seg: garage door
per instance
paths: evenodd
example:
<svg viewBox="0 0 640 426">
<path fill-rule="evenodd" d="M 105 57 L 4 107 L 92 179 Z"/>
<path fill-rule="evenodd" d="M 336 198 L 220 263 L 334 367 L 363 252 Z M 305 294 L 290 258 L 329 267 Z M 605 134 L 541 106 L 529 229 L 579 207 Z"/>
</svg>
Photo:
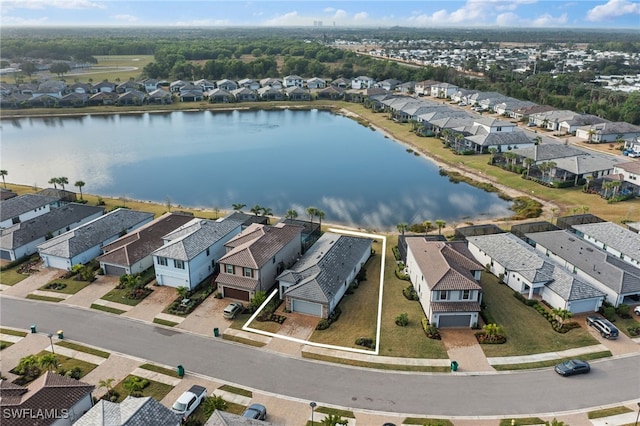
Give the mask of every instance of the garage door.
<svg viewBox="0 0 640 426">
<path fill-rule="evenodd" d="M 467 315 L 440 315 L 438 319 L 439 324 L 438 325 L 439 328 L 448 327 L 470 327 L 471 321 L 471 314 Z"/>
<path fill-rule="evenodd" d="M 570 309 L 572 313 L 577 313 L 594 312 L 597 310 L 596 305 L 594 300 L 585 300 L 581 301 L 572 301 L 570 304 Z"/>
<path fill-rule="evenodd" d="M 322 306 L 319 304 L 305 301 L 297 300 L 292 300 L 292 311 L 316 316 L 321 316 L 322 310 Z"/>
<path fill-rule="evenodd" d="M 124 267 L 120 267 L 112 265 L 105 265 L 105 274 L 108 275 L 119 276 L 124 275 L 126 274 L 126 270 Z"/>
<path fill-rule="evenodd" d="M 0 259 L 5 260 L 11 260 L 11 255 L 9 251 L 5 250 L 0 250 Z"/>
<path fill-rule="evenodd" d="M 245 301 L 249 301 L 249 292 L 244 290 L 241 290 L 233 288 L 224 287 L 224 292 L 223 296 L 226 298 L 230 298 Z"/>
</svg>

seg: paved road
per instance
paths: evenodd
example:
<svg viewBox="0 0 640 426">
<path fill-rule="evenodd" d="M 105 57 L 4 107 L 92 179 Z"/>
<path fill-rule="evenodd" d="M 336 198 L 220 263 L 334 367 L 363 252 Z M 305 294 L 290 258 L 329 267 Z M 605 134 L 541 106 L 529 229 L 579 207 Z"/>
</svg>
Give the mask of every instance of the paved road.
<svg viewBox="0 0 640 426">
<path fill-rule="evenodd" d="M 581 409 L 637 399 L 640 395 L 640 355 L 594 362 L 591 375 L 570 378 L 559 377 L 551 369 L 503 374 L 479 375 L 413 373 L 381 371 L 342 366 L 289 357 L 219 339 L 172 330 L 130 319 L 61 304 L 52 304 L 0 297 L 1 325 L 26 329 L 36 323 L 40 332 L 50 333 L 62 328 L 67 338 L 167 365 L 184 365 L 187 370 L 259 390 L 307 400 L 353 408 L 421 415 L 462 416 L 485 416 L 539 414 Z"/>
</svg>

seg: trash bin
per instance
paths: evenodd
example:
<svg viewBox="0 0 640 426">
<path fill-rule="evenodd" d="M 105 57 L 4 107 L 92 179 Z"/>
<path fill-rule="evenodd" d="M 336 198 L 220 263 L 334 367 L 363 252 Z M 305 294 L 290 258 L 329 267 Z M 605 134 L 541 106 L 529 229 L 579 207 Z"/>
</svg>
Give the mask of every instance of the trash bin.
<svg viewBox="0 0 640 426">
<path fill-rule="evenodd" d="M 58 339 L 63 340 L 64 338 L 63 330 L 59 330 L 57 331 Z"/>
<path fill-rule="evenodd" d="M 451 371 L 457 371 L 458 367 L 458 362 L 456 361 L 451 361 Z"/>
<path fill-rule="evenodd" d="M 213 329 L 213 332 L 215 337 L 219 337 L 219 327 L 218 329 L 217 327 Z"/>
<path fill-rule="evenodd" d="M 183 377 L 185 373 L 184 367 L 182 365 L 178 365 L 176 370 L 179 377 Z"/>
<path fill-rule="evenodd" d="M 37 332 L 36 329 L 36 325 L 32 325 L 30 326 L 31 332 L 31 333 L 35 333 Z"/>
</svg>

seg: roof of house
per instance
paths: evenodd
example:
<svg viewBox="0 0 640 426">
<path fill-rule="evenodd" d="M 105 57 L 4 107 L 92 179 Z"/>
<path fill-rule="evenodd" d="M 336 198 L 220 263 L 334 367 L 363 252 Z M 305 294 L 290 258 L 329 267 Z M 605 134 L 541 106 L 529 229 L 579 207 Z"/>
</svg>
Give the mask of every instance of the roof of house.
<svg viewBox="0 0 640 426">
<path fill-rule="evenodd" d="M 614 168 L 622 159 L 618 157 L 592 152 L 588 152 L 572 157 L 566 157 L 553 160 L 556 164 L 556 168 L 568 171 L 577 175 L 606 170 L 613 170 Z"/>
<path fill-rule="evenodd" d="M 586 236 L 593 238 L 609 247 L 635 259 L 640 259 L 640 234 L 634 232 L 621 226 L 611 222 L 601 222 L 597 223 L 591 223 L 587 224 L 573 225 L 573 228 Z"/>
<path fill-rule="evenodd" d="M 575 278 L 570 272 L 548 259 L 543 257 L 531 246 L 511 233 L 502 233 L 480 236 L 467 237 L 467 241 L 477 247 L 491 258 L 502 265 L 507 270 L 517 272 L 532 283 L 542 283 L 557 294 L 567 301 L 586 299 L 605 296 L 604 294 L 589 284 Z"/>
<path fill-rule="evenodd" d="M 419 267 L 430 290 L 434 291 L 443 290 L 481 290 L 481 286 L 476 281 L 472 271 L 482 270 L 483 266 L 477 262 L 469 251 L 465 242 L 452 242 L 428 241 L 424 238 L 418 237 L 414 238 L 406 238 L 408 252 L 411 252 Z"/>
<path fill-rule="evenodd" d="M 257 224 L 252 224 L 232 239 L 225 245 L 229 250 L 218 262 L 243 267 L 248 267 L 254 269 L 259 269 L 294 239 L 300 240 L 300 235 L 303 227 L 283 223 L 279 223 L 272 226 Z"/>
<path fill-rule="evenodd" d="M 229 219 L 217 220 L 217 221 L 195 218 L 162 238 L 167 241 L 164 245 L 153 252 L 153 255 L 163 257 L 180 260 L 188 261 L 215 244 L 242 225 L 240 221 Z"/>
<path fill-rule="evenodd" d="M 521 131 L 514 131 L 512 132 L 503 132 L 493 133 L 477 134 L 464 137 L 468 140 L 482 146 L 503 145 L 507 145 L 514 146 L 526 144 L 533 144 L 534 142 L 528 135 Z"/>
<path fill-rule="evenodd" d="M 152 213 L 120 208 L 119 208 L 89 222 L 44 242 L 38 246 L 39 253 L 69 259 L 94 247 L 115 236 L 119 235 L 123 230 L 127 230 L 152 219 L 154 215 Z"/>
<path fill-rule="evenodd" d="M 104 212 L 104 207 L 75 203 L 70 203 L 61 207 L 53 209 L 49 212 L 26 221 L 14 225 L 8 228 L 0 230 L 0 248 L 12 250 L 23 246 L 31 242 L 44 237 L 50 232 L 65 228 L 95 214 Z"/>
<path fill-rule="evenodd" d="M 540 161 L 545 161 L 554 160 L 567 157 L 573 157 L 587 153 L 587 151 L 573 146 L 556 143 L 542 143 L 534 146 L 514 149 L 512 152 L 517 155 L 532 159 L 537 162 Z"/>
<path fill-rule="evenodd" d="M 30 211 L 44 206 L 52 204 L 58 201 L 58 198 L 35 194 L 23 194 L 23 195 L 4 200 L 0 202 L 0 221 L 4 221 L 13 218 Z"/>
<path fill-rule="evenodd" d="M 4 408 L 9 407 L 16 409 L 37 411 L 46 410 L 61 412 L 70 409 L 93 392 L 95 386 L 67 377 L 47 371 L 41 376 L 26 387 L 19 386 L 4 380 L 0 380 L 0 407 Z M 53 424 L 57 419 L 44 416 L 42 418 L 32 419 L 27 423 L 31 426 L 41 426 Z M 7 426 L 16 425 L 25 425 L 24 418 L 3 417 L 2 424 Z"/>
<path fill-rule="evenodd" d="M 616 167 L 621 169 L 629 173 L 638 174 L 640 174 L 640 161 L 636 160 L 632 160 L 634 161 L 630 161 L 616 164 Z"/>
<path fill-rule="evenodd" d="M 338 291 L 353 270 L 358 266 L 363 256 L 371 250 L 372 239 L 343 235 L 325 232 L 316 242 L 291 268 L 286 270 L 278 276 L 277 280 L 295 283 L 284 294 L 288 296 L 314 302 L 327 303 Z"/>
<path fill-rule="evenodd" d="M 216 410 L 214 412 L 203 426 L 274 426 L 274 424 L 268 421 L 246 418 L 239 415 L 224 411 Z"/>
<path fill-rule="evenodd" d="M 76 422 L 73 424 L 79 426 L 157 426 L 155 425 L 177 426 L 181 424 L 181 419 L 174 412 L 151 397 L 143 397 L 137 398 L 129 396 L 120 403 L 116 403 L 104 400 L 100 400 Z"/>
<path fill-rule="evenodd" d="M 640 269 L 617 258 L 603 250 L 579 237 L 567 230 L 559 230 L 525 234 L 529 238 L 581 270 L 585 274 L 590 276 L 619 294 L 640 292 Z"/>
<path fill-rule="evenodd" d="M 177 213 L 165 213 L 165 214 L 140 228 L 137 229 L 102 248 L 104 254 L 96 258 L 101 262 L 115 265 L 130 266 L 144 258 L 151 255 L 152 252 L 163 245 L 163 237 L 193 219 L 193 214 Z"/>
<path fill-rule="evenodd" d="M 597 134 L 615 134 L 636 133 L 640 133 L 640 126 L 625 122 L 604 122 L 583 127 L 586 129 L 591 129 L 595 130 Z"/>
</svg>

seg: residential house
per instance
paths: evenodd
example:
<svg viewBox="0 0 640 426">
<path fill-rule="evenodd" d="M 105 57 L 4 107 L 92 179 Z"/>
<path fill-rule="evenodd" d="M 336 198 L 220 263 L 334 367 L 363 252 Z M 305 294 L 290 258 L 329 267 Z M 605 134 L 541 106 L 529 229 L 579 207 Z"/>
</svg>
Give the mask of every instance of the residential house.
<svg viewBox="0 0 640 426">
<path fill-rule="evenodd" d="M 578 127 L 606 122 L 607 120 L 594 116 L 585 114 L 581 114 L 568 110 L 553 110 L 549 111 L 536 113 L 529 116 L 529 122 L 541 128 L 544 128 L 548 130 L 557 131 L 565 133 L 571 133 L 577 130 Z"/>
<path fill-rule="evenodd" d="M 57 80 L 46 80 L 38 85 L 36 89 L 32 93 L 32 97 L 35 98 L 42 96 L 50 96 L 55 98 L 60 99 L 67 90 L 67 86 L 65 82 Z"/>
<path fill-rule="evenodd" d="M 630 264 L 640 268 L 640 235 L 612 222 L 601 222 L 576 225 L 572 226 L 577 235 Z"/>
<path fill-rule="evenodd" d="M 507 284 L 511 289 L 520 293 L 528 299 L 532 299 L 537 296 L 554 308 L 564 309 L 573 313 L 592 312 L 598 311 L 604 300 L 606 294 L 584 281 L 549 258 L 541 254 L 528 244 L 511 233 L 496 234 L 467 237 L 468 247 L 474 258 L 490 272 L 497 276 L 501 282 Z"/>
<path fill-rule="evenodd" d="M 293 266 L 283 272 L 277 277 L 280 299 L 285 301 L 286 308 L 292 312 L 297 312 L 326 318 L 330 316 L 370 256 L 372 243 L 370 239 L 325 232 L 313 245 Z"/>
<path fill-rule="evenodd" d="M 193 84 L 186 84 L 179 88 L 179 96 L 180 102 L 195 102 L 204 100 L 204 92 L 202 88 Z"/>
<path fill-rule="evenodd" d="M 203 91 L 204 92 L 209 92 L 213 90 L 217 87 L 215 82 L 205 79 L 199 79 L 201 80 L 194 81 L 193 84 L 198 87 L 200 87 Z"/>
<path fill-rule="evenodd" d="M 149 104 L 169 104 L 173 103 L 173 95 L 166 90 L 159 88 L 148 93 L 147 100 Z"/>
<path fill-rule="evenodd" d="M 58 207 L 60 203 L 58 198 L 29 193 L 23 195 L 4 200 L 0 202 L 0 229 L 7 228 L 15 224 L 26 221 L 36 217 L 50 212 L 52 208 Z"/>
<path fill-rule="evenodd" d="M 352 89 L 356 89 L 357 90 L 362 89 L 373 88 L 376 81 L 374 79 L 367 76 L 359 76 L 351 80 L 350 84 Z"/>
<path fill-rule="evenodd" d="M 298 86 L 292 86 L 284 89 L 285 94 L 288 100 L 297 101 L 309 101 L 311 98 L 308 89 L 305 89 Z"/>
<path fill-rule="evenodd" d="M 48 212 L 25 221 L 20 222 L 7 228 L 0 229 L 0 259 L 13 261 L 37 252 L 37 246 L 47 240 L 84 224 L 103 215 L 104 207 L 74 203 L 70 203 L 57 208 L 52 209 Z"/>
<path fill-rule="evenodd" d="M 254 91 L 260 88 L 260 83 L 256 81 L 252 80 L 254 79 L 245 78 L 238 81 L 238 84 L 239 88 L 245 88 Z"/>
<path fill-rule="evenodd" d="M 616 307 L 625 302 L 626 297 L 628 304 L 632 299 L 637 301 L 640 296 L 640 268 L 630 264 L 579 237 L 567 230 L 552 231 L 531 233 L 525 235 L 529 240 L 534 242 L 536 250 L 543 255 L 549 257 L 579 278 L 606 294 L 606 301 Z"/>
<path fill-rule="evenodd" d="M 179 93 L 181 88 L 189 84 L 188 82 L 181 80 L 177 80 L 170 83 L 169 88 L 170 92 L 175 93 Z"/>
<path fill-rule="evenodd" d="M 315 77 L 308 79 L 305 84 L 308 89 L 323 89 L 327 87 L 326 82 L 324 79 L 323 79 Z"/>
<path fill-rule="evenodd" d="M 126 274 L 134 275 L 145 271 L 153 266 L 152 253 L 163 245 L 163 237 L 189 222 L 193 219 L 193 215 L 185 213 L 172 213 L 168 212 L 156 219 L 137 229 L 102 247 L 102 254 L 97 259 L 103 272 L 107 275 L 113 275 L 120 276 Z"/>
<path fill-rule="evenodd" d="M 275 424 L 268 421 L 248 418 L 240 415 L 225 411 L 218 410 L 216 409 L 203 426 L 275 426 Z"/>
<path fill-rule="evenodd" d="M 90 97 L 88 101 L 88 105 L 90 106 L 109 105 L 115 105 L 119 96 L 115 91 L 111 92 L 98 92 Z"/>
<path fill-rule="evenodd" d="M 248 227 L 226 244 L 226 253 L 220 260 L 221 269 L 216 281 L 219 290 L 224 297 L 247 301 L 251 300 L 257 291 L 268 291 L 275 285 L 276 277 L 288 267 L 292 265 L 301 254 L 301 235 L 302 227 L 282 223 L 278 223 L 272 226 L 253 224 Z"/>
<path fill-rule="evenodd" d="M 93 86 L 93 91 L 94 93 L 105 92 L 109 93 L 111 92 L 115 92 L 116 90 L 116 84 L 105 80 L 103 81 L 98 83 L 94 85 Z"/>
<path fill-rule="evenodd" d="M 447 83 L 440 83 L 431 85 L 431 96 L 435 98 L 441 98 L 448 99 L 459 90 L 459 87 L 455 85 Z"/>
<path fill-rule="evenodd" d="M 415 93 L 419 96 L 427 96 L 431 95 L 431 87 L 435 85 L 440 84 L 440 82 L 432 80 L 423 80 L 425 81 L 416 82 L 415 87 Z"/>
<path fill-rule="evenodd" d="M 483 267 L 473 258 L 464 241 L 453 242 L 429 241 L 423 237 L 407 237 L 406 269 L 414 289 L 418 295 L 420 303 L 429 323 L 441 328 L 446 327 L 472 327 L 479 323 L 480 305 L 482 301 L 482 288 L 479 282 Z"/>
<path fill-rule="evenodd" d="M 208 98 L 210 103 L 229 103 L 235 101 L 235 96 L 231 93 L 223 89 L 216 88 L 205 93 L 206 97 Z M 238 91 L 245 90 L 244 88 L 235 90 Z"/>
<path fill-rule="evenodd" d="M 522 101 L 517 99 L 509 98 L 509 99 L 495 105 L 493 109 L 495 113 L 505 117 L 516 118 L 516 111 L 520 111 L 526 108 L 532 107 L 538 105 L 534 103 L 529 101 Z"/>
<path fill-rule="evenodd" d="M 414 81 L 411 81 L 407 82 L 401 83 L 397 85 L 395 90 L 400 93 L 407 94 L 411 95 L 411 94 L 415 93 L 415 83 Z"/>
<path fill-rule="evenodd" d="M 141 91 L 136 90 L 132 90 L 120 94 L 116 100 L 117 105 L 143 105 L 146 100 L 146 93 Z"/>
<path fill-rule="evenodd" d="M 74 426 L 154 426 L 158 425 L 175 426 L 180 426 L 183 420 L 177 415 L 173 411 L 151 397 L 133 397 L 129 396 L 119 403 L 112 402 L 102 399 L 100 400 L 75 423 Z"/>
<path fill-rule="evenodd" d="M 614 166 L 613 175 L 619 176 L 621 183 L 617 191 L 631 191 L 629 192 L 636 195 L 640 194 L 640 161 L 635 160 L 631 161 L 619 163 Z"/>
<path fill-rule="evenodd" d="M 138 82 L 132 80 L 128 80 L 117 85 L 116 88 L 116 92 L 121 93 L 123 93 L 131 91 L 146 91 L 145 86 Z"/>
<path fill-rule="evenodd" d="M 540 105 L 535 104 L 531 106 L 521 106 L 516 108 L 509 116 L 515 119 L 521 121 L 529 122 L 530 116 L 536 114 L 550 111 L 556 109 L 550 106 Z"/>
<path fill-rule="evenodd" d="M 69 202 L 77 202 L 77 196 L 74 192 L 59 188 L 45 188 L 35 193 L 42 196 L 55 198 L 59 200 L 58 205 L 62 205 Z"/>
<path fill-rule="evenodd" d="M 605 122 L 576 128 L 576 137 L 591 143 L 611 143 L 640 137 L 640 126 L 624 122 Z"/>
<path fill-rule="evenodd" d="M 284 100 L 284 94 L 281 89 L 273 87 L 265 86 L 258 89 L 258 96 L 260 100 L 271 101 L 279 101 Z"/>
<path fill-rule="evenodd" d="M 77 93 L 73 92 L 75 93 L 70 93 L 63 96 L 57 104 L 61 107 L 81 107 L 86 106 L 88 102 L 89 96 L 88 94 L 81 93 Z"/>
<path fill-rule="evenodd" d="M 488 132 L 483 128 L 479 126 L 475 126 L 470 130 L 475 133 L 464 136 L 464 145 L 461 151 L 472 151 L 476 153 L 488 153 L 491 149 L 495 149 L 499 152 L 507 152 L 513 149 L 531 147 L 535 145 L 535 142 L 530 135 L 522 131 L 494 132 Z"/>
<path fill-rule="evenodd" d="M 153 220 L 153 213 L 144 212 L 121 208 L 119 208 L 102 216 L 44 242 L 38 246 L 38 251 L 46 267 L 70 270 L 75 264 L 85 264 L 101 254 L 101 248 L 127 233 Z"/>
<path fill-rule="evenodd" d="M 342 89 L 346 89 L 350 88 L 351 84 L 351 80 L 349 80 L 345 78 L 340 78 L 336 79 L 331 82 L 331 86 L 337 87 Z"/>
<path fill-rule="evenodd" d="M 256 91 L 252 89 L 245 87 L 241 87 L 237 89 L 230 92 L 234 98 L 238 102 L 253 102 L 257 101 Z"/>
<path fill-rule="evenodd" d="M 40 94 L 33 97 L 27 101 L 28 105 L 33 108 L 49 108 L 58 107 L 60 98 L 53 96 L 49 94 Z"/>
<path fill-rule="evenodd" d="M 304 84 L 304 80 L 302 77 L 295 75 L 288 75 L 283 78 L 283 84 L 284 88 L 295 87 L 303 88 Z"/>
<path fill-rule="evenodd" d="M 451 97 L 451 101 L 458 103 L 463 103 L 467 105 L 471 105 L 472 103 L 469 98 L 469 97 L 478 92 L 475 90 L 467 89 L 463 88 L 459 88 L 459 90 L 454 93 Z"/>
<path fill-rule="evenodd" d="M 225 244 L 241 231 L 242 222 L 230 219 L 220 219 L 216 221 L 196 218 L 163 237 L 164 245 L 154 251 L 152 255 L 158 284 L 177 288 L 183 286 L 193 290 L 206 278 L 218 271 L 218 262 L 225 252 Z"/>
<path fill-rule="evenodd" d="M 216 82 L 216 87 L 220 89 L 225 90 L 228 92 L 238 89 L 238 84 L 234 81 L 227 79 L 223 79 Z"/>
<path fill-rule="evenodd" d="M 576 134 L 578 128 L 598 124 L 606 123 L 608 121 L 600 117 L 594 115 L 584 114 L 579 114 L 571 118 L 566 119 L 560 122 L 559 127 L 559 131 L 563 134 Z"/>
<path fill-rule="evenodd" d="M 0 201 L 9 200 L 7 199 L 13 198 L 19 196 L 15 192 L 9 189 L 1 188 L 0 186 Z"/>
<path fill-rule="evenodd" d="M 93 406 L 92 392 L 96 387 L 75 379 L 47 371 L 37 379 L 25 387 L 12 383 L 5 379 L 0 380 L 0 410 L 3 414 L 2 419 L 2 426 L 69 426 L 73 424 Z M 5 415 L 10 412 L 23 414 L 21 415 Z"/>
<path fill-rule="evenodd" d="M 402 82 L 396 79 L 386 79 L 382 81 L 378 82 L 374 84 L 374 87 L 381 88 L 387 91 L 394 91 L 398 85 L 402 83 Z"/>
<path fill-rule="evenodd" d="M 72 93 L 85 94 L 91 94 L 93 93 L 93 89 L 91 85 L 86 83 L 75 83 L 71 85 L 70 85 L 67 90 Z"/>
<path fill-rule="evenodd" d="M 139 82 L 147 93 L 150 93 L 160 88 L 159 84 L 159 80 L 154 78 L 147 78 L 145 79 L 144 79 Z"/>
<path fill-rule="evenodd" d="M 268 87 L 279 90 L 283 88 L 283 83 L 281 80 L 274 78 L 265 78 L 261 80 L 260 81 L 260 87 L 263 88 Z"/>
<path fill-rule="evenodd" d="M 495 111 L 495 107 L 500 104 L 509 100 L 515 100 L 496 92 L 477 92 L 469 96 L 469 104 L 475 106 L 479 106 L 488 111 Z"/>
<path fill-rule="evenodd" d="M 336 86 L 329 86 L 324 89 L 318 91 L 317 94 L 318 99 L 328 99 L 333 100 L 340 99 L 344 97 L 344 89 Z"/>
</svg>

